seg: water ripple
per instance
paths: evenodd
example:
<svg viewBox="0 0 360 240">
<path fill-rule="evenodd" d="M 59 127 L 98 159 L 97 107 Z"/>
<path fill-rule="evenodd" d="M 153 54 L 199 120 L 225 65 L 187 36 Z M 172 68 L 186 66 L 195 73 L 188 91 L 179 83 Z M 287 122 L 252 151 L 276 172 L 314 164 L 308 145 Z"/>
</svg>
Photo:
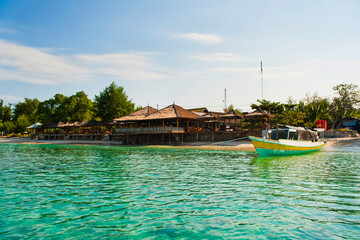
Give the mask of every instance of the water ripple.
<svg viewBox="0 0 360 240">
<path fill-rule="evenodd" d="M 0 239 L 21 238 L 37 239 L 41 238 L 94 239 L 102 238 L 139 239 L 237 239 L 242 238 L 279 239 L 357 239 L 360 234 L 360 152 L 329 152 L 300 156 L 276 158 L 255 158 L 252 153 L 241 152 L 105 147 L 96 147 L 0 144 Z"/>
</svg>

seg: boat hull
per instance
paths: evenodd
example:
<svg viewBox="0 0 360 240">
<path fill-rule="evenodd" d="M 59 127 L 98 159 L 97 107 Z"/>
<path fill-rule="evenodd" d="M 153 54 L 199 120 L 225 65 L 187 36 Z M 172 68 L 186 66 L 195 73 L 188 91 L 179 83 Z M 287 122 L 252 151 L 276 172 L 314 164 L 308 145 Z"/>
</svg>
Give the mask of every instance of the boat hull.
<svg viewBox="0 0 360 240">
<path fill-rule="evenodd" d="M 249 137 L 249 138 L 256 149 L 259 155 L 263 157 L 272 156 L 283 156 L 303 154 L 309 153 L 321 150 L 325 146 L 325 142 L 298 141 L 300 140 L 273 140 L 255 137 Z"/>
</svg>

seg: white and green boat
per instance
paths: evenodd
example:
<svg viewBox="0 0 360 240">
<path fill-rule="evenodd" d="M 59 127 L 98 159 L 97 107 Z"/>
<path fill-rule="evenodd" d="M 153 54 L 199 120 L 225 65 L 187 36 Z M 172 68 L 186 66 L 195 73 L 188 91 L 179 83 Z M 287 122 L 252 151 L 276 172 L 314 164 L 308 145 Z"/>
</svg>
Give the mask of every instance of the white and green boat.
<svg viewBox="0 0 360 240">
<path fill-rule="evenodd" d="M 263 130 L 262 138 L 249 136 L 249 138 L 256 149 L 259 155 L 263 157 L 274 156 L 281 156 L 303 154 L 318 151 L 324 147 L 326 143 L 319 140 L 318 133 L 301 127 L 285 126 L 280 127 L 282 128 L 267 130 Z"/>
</svg>

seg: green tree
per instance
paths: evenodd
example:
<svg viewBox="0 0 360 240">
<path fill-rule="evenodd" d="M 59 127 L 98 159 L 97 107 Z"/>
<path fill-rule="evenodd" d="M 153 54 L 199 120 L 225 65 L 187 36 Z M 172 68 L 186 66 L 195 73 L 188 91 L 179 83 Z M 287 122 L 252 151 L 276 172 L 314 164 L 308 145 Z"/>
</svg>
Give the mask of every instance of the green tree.
<svg viewBox="0 0 360 240">
<path fill-rule="evenodd" d="M 353 117 L 357 116 L 359 110 L 360 98 L 360 90 L 358 89 L 358 85 L 352 84 L 347 84 L 343 83 L 332 87 L 337 96 L 333 98 L 333 101 L 331 105 L 332 124 L 332 128 L 336 128 L 346 117 L 353 116 Z"/>
<path fill-rule="evenodd" d="M 234 105 L 232 104 L 231 104 L 226 108 L 224 108 L 224 112 L 226 113 L 232 111 L 233 110 L 238 113 L 241 114 L 242 114 L 242 111 L 239 109 L 235 109 Z"/>
<path fill-rule="evenodd" d="M 95 100 L 97 107 L 97 115 L 104 121 L 110 121 L 117 118 L 124 116 L 133 112 L 135 105 L 129 100 L 127 95 L 123 87 L 117 85 L 113 82 L 101 92 L 99 96 L 95 96 Z"/>
<path fill-rule="evenodd" d="M 25 115 L 29 121 L 34 123 L 38 120 L 37 113 L 37 109 L 40 101 L 39 100 L 35 98 L 36 99 L 25 98 L 25 100 L 24 102 L 20 102 L 15 105 L 14 112 L 14 121 L 16 121 L 20 116 Z"/>
<path fill-rule="evenodd" d="M 67 121 L 73 122 L 78 121 L 87 121 L 91 120 L 94 114 L 94 107 L 93 103 L 83 91 L 81 91 L 76 93 L 76 94 L 71 96 L 63 103 L 63 107 L 65 111 L 67 117 Z"/>
<path fill-rule="evenodd" d="M 299 103 L 299 108 L 302 113 L 303 111 L 304 117 L 304 125 L 307 127 L 311 128 L 315 127 L 315 124 L 317 120 L 325 120 L 330 121 L 331 119 L 329 111 L 330 103 L 329 99 L 321 97 L 317 94 L 310 95 L 308 94 L 305 101 Z"/>
<path fill-rule="evenodd" d="M 258 100 L 256 101 L 260 104 L 251 104 L 251 108 L 254 109 L 260 109 L 265 111 L 271 114 L 276 115 L 280 114 L 285 110 L 285 106 L 279 102 L 272 102 L 264 99 L 262 100 Z"/>
<path fill-rule="evenodd" d="M 304 126 L 304 113 L 295 109 L 291 110 L 286 110 L 279 114 L 277 119 L 279 124 L 295 126 Z"/>
<path fill-rule="evenodd" d="M 23 133 L 27 131 L 27 127 L 31 125 L 31 123 L 28 119 L 28 117 L 26 115 L 22 115 L 18 117 L 15 122 L 14 131 L 17 133 Z"/>
<path fill-rule="evenodd" d="M 10 121 L 7 121 L 3 123 L 3 127 L 2 131 L 6 133 L 7 134 L 11 133 L 13 132 L 15 127 L 14 123 Z"/>
<path fill-rule="evenodd" d="M 38 108 L 38 112 L 39 120 L 41 123 L 48 124 L 53 122 L 66 121 L 68 117 L 65 110 L 64 104 L 67 100 L 69 98 L 61 94 L 55 94 L 54 97 L 39 103 Z"/>
<path fill-rule="evenodd" d="M 3 122 L 12 120 L 11 119 L 12 115 L 11 104 L 8 105 L 10 106 L 3 106 L 3 101 L 4 100 L 0 99 L 0 118 L 1 116 L 0 120 Z"/>
</svg>

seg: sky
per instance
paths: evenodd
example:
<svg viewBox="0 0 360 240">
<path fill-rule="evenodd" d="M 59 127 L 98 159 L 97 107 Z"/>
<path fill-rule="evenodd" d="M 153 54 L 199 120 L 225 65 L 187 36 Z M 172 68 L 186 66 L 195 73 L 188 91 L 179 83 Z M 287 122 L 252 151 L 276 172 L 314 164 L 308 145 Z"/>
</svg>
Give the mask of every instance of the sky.
<svg viewBox="0 0 360 240">
<path fill-rule="evenodd" d="M 262 98 L 272 101 L 285 102 L 290 98 L 294 100 L 303 100 L 307 94 L 317 94 L 324 97 L 333 97 L 333 86 L 343 83 L 360 85 L 360 0 L 218 0 L 184 0 L 180 1 L 144 0 L 123 1 L 119 0 L 0 0 L 0 98 L 7 104 L 23 101 L 25 97 L 46 100 L 59 93 L 69 96 L 83 90 L 91 100 L 113 82 L 124 88 L 127 94 L 137 106 L 165 107 L 173 103 L 188 108 L 205 107 L 216 112 L 224 108 L 224 88 L 227 93 L 227 105 L 231 104 L 243 111 L 248 111 L 251 104 Z M 260 62 L 263 61 L 263 89 L 261 79 Z"/>
</svg>

